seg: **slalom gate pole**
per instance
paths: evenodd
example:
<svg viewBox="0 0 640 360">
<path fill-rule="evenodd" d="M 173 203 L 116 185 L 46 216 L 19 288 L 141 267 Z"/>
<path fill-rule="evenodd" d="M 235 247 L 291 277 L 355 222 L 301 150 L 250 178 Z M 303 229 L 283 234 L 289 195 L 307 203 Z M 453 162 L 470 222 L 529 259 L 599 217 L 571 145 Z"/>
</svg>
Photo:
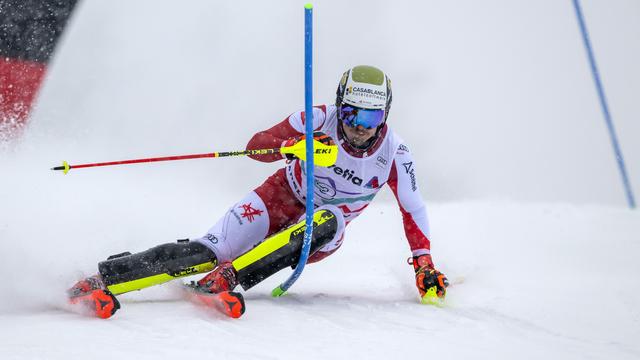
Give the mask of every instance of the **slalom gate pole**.
<svg viewBox="0 0 640 360">
<path fill-rule="evenodd" d="M 272 296 L 277 297 L 282 296 L 295 282 L 301 274 L 306 264 L 309 255 L 313 231 L 314 193 L 314 142 L 308 141 L 306 144 L 306 180 L 307 184 L 306 205 L 306 227 L 300 257 L 298 263 L 293 272 L 288 279 L 272 291 Z M 313 123 L 312 72 L 312 15 L 313 7 L 311 3 L 305 4 L 305 125 L 306 139 L 313 139 Z"/>
<path fill-rule="evenodd" d="M 626 169 L 624 160 L 610 113 L 603 86 L 600 77 L 596 62 L 595 57 L 580 4 L 579 0 L 573 0 L 575 11 L 590 65 L 592 74 L 599 98 L 602 110 L 609 133 L 610 139 L 614 150 L 614 154 L 617 162 L 625 191 L 629 208 L 634 209 L 636 206 L 632 189 Z"/>
</svg>

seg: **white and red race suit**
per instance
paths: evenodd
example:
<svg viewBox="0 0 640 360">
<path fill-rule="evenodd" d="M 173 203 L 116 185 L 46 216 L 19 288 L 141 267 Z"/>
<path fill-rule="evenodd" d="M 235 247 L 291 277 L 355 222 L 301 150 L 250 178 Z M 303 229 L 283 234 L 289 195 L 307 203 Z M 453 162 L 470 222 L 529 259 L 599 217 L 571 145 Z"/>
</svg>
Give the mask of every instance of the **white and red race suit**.
<svg viewBox="0 0 640 360">
<path fill-rule="evenodd" d="M 315 179 L 314 200 L 316 207 L 328 208 L 343 215 L 336 237 L 309 258 L 309 262 L 318 261 L 336 251 L 342 243 L 345 226 L 361 214 L 385 183 L 389 185 L 397 199 L 403 218 L 405 233 L 414 256 L 430 253 L 429 228 L 425 204 L 418 189 L 414 161 L 408 148 L 399 137 L 385 124 L 374 142 L 366 152 L 358 152 L 347 144 L 338 130 L 337 108 L 333 105 L 322 105 L 313 108 L 313 126 L 316 131 L 321 131 L 337 140 L 339 148 L 337 163 L 329 167 L 314 167 Z M 305 166 L 303 161 L 295 159 L 271 176 L 261 185 L 236 204 L 199 240 L 213 250 L 220 261 L 232 260 L 249 250 L 269 236 L 300 220 L 304 216 L 306 191 Z M 255 134 L 247 145 L 247 149 L 279 148 L 286 140 L 302 135 L 305 130 L 305 112 L 296 112 L 270 129 Z M 250 156 L 258 161 L 272 162 L 284 159 L 281 154 Z"/>
</svg>

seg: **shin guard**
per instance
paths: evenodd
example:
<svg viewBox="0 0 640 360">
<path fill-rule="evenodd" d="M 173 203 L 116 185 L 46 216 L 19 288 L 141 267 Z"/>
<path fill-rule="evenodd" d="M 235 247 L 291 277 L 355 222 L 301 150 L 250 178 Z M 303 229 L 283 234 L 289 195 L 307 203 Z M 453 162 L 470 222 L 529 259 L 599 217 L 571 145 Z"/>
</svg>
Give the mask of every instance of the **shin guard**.
<svg viewBox="0 0 640 360">
<path fill-rule="evenodd" d="M 243 289 L 247 290 L 283 268 L 296 265 L 299 259 L 306 227 L 304 219 L 296 224 L 276 234 L 269 237 L 253 249 L 242 255 L 232 262 L 233 266 L 237 272 L 237 278 Z M 335 213 L 325 209 L 314 212 L 314 225 L 310 253 L 312 254 L 333 239 L 338 229 L 338 220 Z"/>
<path fill-rule="evenodd" d="M 116 295 L 160 284 L 177 278 L 211 271 L 218 264 L 214 253 L 201 243 L 178 239 L 177 243 L 164 244 L 136 254 L 124 253 L 112 256 L 98 265 L 99 272 L 108 290 Z"/>
</svg>

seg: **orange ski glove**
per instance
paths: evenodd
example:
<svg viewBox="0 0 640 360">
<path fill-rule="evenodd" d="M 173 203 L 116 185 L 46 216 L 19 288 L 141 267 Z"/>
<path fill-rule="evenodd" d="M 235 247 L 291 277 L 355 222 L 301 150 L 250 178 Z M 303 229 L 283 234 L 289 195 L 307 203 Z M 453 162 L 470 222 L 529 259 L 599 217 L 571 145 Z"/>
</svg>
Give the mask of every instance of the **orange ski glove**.
<svg viewBox="0 0 640 360">
<path fill-rule="evenodd" d="M 414 268 L 416 280 L 416 285 L 419 291 L 421 299 L 423 303 L 432 303 L 444 300 L 446 293 L 446 289 L 449 285 L 448 280 L 444 274 L 435 269 L 430 255 L 428 254 L 418 256 L 414 256 L 412 260 L 412 264 Z"/>
</svg>

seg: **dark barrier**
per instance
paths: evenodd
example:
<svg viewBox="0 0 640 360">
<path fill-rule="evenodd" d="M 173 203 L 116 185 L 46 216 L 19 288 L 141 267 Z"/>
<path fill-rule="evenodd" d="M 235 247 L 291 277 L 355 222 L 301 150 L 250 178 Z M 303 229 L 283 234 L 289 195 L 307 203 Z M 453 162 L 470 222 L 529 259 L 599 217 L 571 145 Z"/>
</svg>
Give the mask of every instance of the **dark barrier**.
<svg viewBox="0 0 640 360">
<path fill-rule="evenodd" d="M 46 66 L 55 48 L 57 42 L 78 0 L 0 0 L 0 141 L 9 139 L 19 134 L 25 123 L 33 101 L 37 93 L 46 70 Z"/>
</svg>

